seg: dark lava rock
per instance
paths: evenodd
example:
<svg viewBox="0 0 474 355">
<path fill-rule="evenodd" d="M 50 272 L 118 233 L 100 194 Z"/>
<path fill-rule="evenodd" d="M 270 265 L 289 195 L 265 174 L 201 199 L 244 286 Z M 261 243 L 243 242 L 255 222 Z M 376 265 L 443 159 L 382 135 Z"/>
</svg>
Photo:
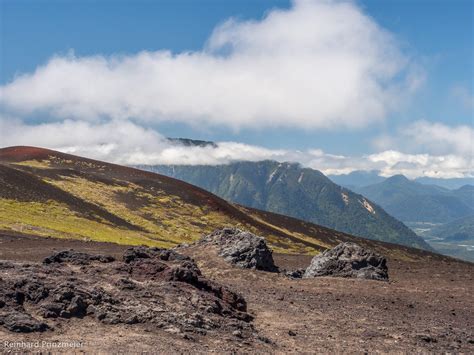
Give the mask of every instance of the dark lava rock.
<svg viewBox="0 0 474 355">
<path fill-rule="evenodd" d="M 8 314 L 0 313 L 0 325 L 2 325 L 7 329 L 13 332 L 27 333 L 32 332 L 41 332 L 49 329 L 49 326 L 43 322 L 35 319 L 29 315 L 24 313 L 14 311 Z"/>
<path fill-rule="evenodd" d="M 256 333 L 250 321 L 254 318 L 247 312 L 247 304 L 243 297 L 224 286 L 205 277 L 193 260 L 174 251 L 156 248 L 137 247 L 126 250 L 122 261 L 113 261 L 112 257 L 93 255 L 71 251 L 60 252 L 46 258 L 44 264 L 30 264 L 12 263 L 0 279 L 0 325 L 13 332 L 37 332 L 54 328 L 55 322 L 61 319 L 71 322 L 78 318 L 91 317 L 102 324 L 148 324 L 177 329 L 181 332 L 194 332 L 204 334 L 223 329 L 231 334 L 238 328 L 246 339 Z"/>
<path fill-rule="evenodd" d="M 180 254 L 172 250 L 154 247 L 150 248 L 141 246 L 139 247 L 133 247 L 129 248 L 124 252 L 123 257 L 123 262 L 128 263 L 141 259 L 151 259 L 155 258 L 166 261 L 173 261 L 177 260 L 179 261 L 190 260 L 190 258 L 186 256 Z"/>
<path fill-rule="evenodd" d="M 45 258 L 43 261 L 44 264 L 60 263 L 67 262 L 74 264 L 81 265 L 87 264 L 93 261 L 98 261 L 103 263 L 107 263 L 115 261 L 115 260 L 112 256 L 96 255 L 79 252 L 72 250 L 66 250 L 64 251 L 57 252 L 50 256 Z"/>
<path fill-rule="evenodd" d="M 297 270 L 292 270 L 288 271 L 288 270 L 284 272 L 284 275 L 292 279 L 298 279 L 302 278 L 305 272 L 305 269 L 295 269 Z"/>
<path fill-rule="evenodd" d="M 227 261 L 241 268 L 262 270 L 266 271 L 275 272 L 278 270 L 274 263 L 272 252 L 268 247 L 264 238 L 255 235 L 249 232 L 243 231 L 236 228 L 225 228 L 216 231 L 202 238 L 198 243 L 216 245 L 219 250 L 219 255 L 223 257 Z"/>
<path fill-rule="evenodd" d="M 334 248 L 326 251 L 321 254 L 316 256 L 312 259 L 311 263 L 304 273 L 303 278 L 308 278 L 320 276 L 327 276 L 346 277 L 379 280 L 388 280 L 388 276 L 386 263 L 386 259 L 382 256 L 370 250 L 364 248 L 354 243 L 345 242 L 338 245 Z"/>
<path fill-rule="evenodd" d="M 423 341 L 427 343 L 436 343 L 437 341 L 437 339 L 429 335 L 424 334 L 420 334 L 419 336 L 418 334 L 418 338 Z"/>
</svg>

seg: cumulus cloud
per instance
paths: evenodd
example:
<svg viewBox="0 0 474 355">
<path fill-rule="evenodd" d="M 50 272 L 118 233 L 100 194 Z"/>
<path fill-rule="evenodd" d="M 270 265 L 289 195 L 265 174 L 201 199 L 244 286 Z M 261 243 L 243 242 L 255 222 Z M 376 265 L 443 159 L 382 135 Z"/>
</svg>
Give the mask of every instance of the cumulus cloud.
<svg viewBox="0 0 474 355">
<path fill-rule="evenodd" d="M 45 113 L 51 117 L 87 120 L 94 122 L 105 119 L 150 122 L 174 121 L 194 125 L 216 125 L 234 128 L 277 127 L 322 128 L 361 127 L 382 119 L 410 92 L 418 86 L 422 76 L 391 34 L 379 26 L 353 2 L 322 0 L 295 0 L 290 9 L 274 9 L 260 20 L 243 21 L 231 19 L 216 27 L 202 50 L 174 54 L 167 50 L 139 53 L 134 55 L 77 57 L 73 55 L 56 56 L 33 72 L 21 75 L 0 88 L 0 99 L 5 110 L 13 114 L 28 116 L 38 113 Z"/>
<path fill-rule="evenodd" d="M 388 150 L 376 154 L 368 155 L 367 158 L 370 162 L 380 164 L 380 175 L 387 177 L 397 174 L 402 174 L 410 178 L 415 178 L 424 176 L 438 178 L 453 178 L 470 177 L 474 176 L 474 168 L 472 165 L 472 159 L 468 156 L 461 156 L 452 154 L 442 155 L 418 154 L 408 154 L 393 150 Z"/>
<path fill-rule="evenodd" d="M 411 178 L 422 176 L 439 177 L 444 178 L 474 176 L 470 157 L 457 154 L 436 155 L 403 153 L 395 150 L 386 150 L 379 153 L 357 156 L 350 156 L 330 154 L 319 149 L 304 150 L 274 149 L 234 142 L 217 142 L 217 146 L 187 146 L 170 141 L 154 130 L 144 128 L 130 121 L 123 120 L 101 123 L 71 120 L 39 124 L 26 124 L 19 121 L 0 117 L 0 145 L 6 146 L 17 145 L 28 145 L 41 146 L 91 158 L 128 165 L 176 164 L 181 165 L 214 165 L 225 164 L 237 161 L 254 161 L 269 160 L 297 162 L 304 166 L 320 170 L 326 174 L 345 174 L 357 170 L 379 170 L 384 177 L 396 174 L 403 174 Z"/>
<path fill-rule="evenodd" d="M 394 135 L 384 135 L 378 138 L 373 142 L 378 149 L 396 149 L 402 147 L 406 150 L 412 152 L 426 152 L 437 155 L 443 155 L 450 154 L 462 156 L 469 160 L 474 156 L 474 128 L 466 125 L 450 126 L 437 122 L 417 121 L 406 127 L 401 129 Z"/>
<path fill-rule="evenodd" d="M 94 123 L 83 121 L 66 120 L 61 122 L 34 124 L 26 124 L 19 120 L 0 116 L 0 146 L 26 145 L 49 148 L 65 152 L 108 161 L 126 164 L 135 160 L 135 155 L 163 150 L 170 143 L 154 130 L 147 129 L 128 121 L 114 121 L 103 123 Z"/>
</svg>

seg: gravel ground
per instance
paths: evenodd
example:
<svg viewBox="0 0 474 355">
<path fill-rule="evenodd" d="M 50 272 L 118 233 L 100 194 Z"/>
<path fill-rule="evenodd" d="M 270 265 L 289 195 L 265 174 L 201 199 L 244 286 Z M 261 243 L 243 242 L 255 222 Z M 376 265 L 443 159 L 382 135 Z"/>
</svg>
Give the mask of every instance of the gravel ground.
<svg viewBox="0 0 474 355">
<path fill-rule="evenodd" d="M 280 274 L 240 269 L 230 266 L 220 258 L 212 248 L 193 246 L 178 251 L 194 258 L 205 276 L 241 294 L 246 299 L 249 313 L 254 316 L 255 337 L 242 339 L 238 333 L 216 332 L 186 338 L 183 334 L 157 328 L 149 324 L 102 324 L 90 317 L 60 321 L 54 329 L 41 333 L 17 334 L 0 328 L 0 349 L 5 352 L 30 350 L 126 352 L 301 352 L 441 352 L 474 353 L 474 264 L 445 259 L 428 258 L 423 261 L 411 262 L 395 259 L 388 260 L 390 282 L 321 277 L 315 279 L 291 280 Z M 13 236 L 0 233 L 0 259 L 27 262 L 38 262 L 55 251 L 67 249 L 119 256 L 126 247 L 113 244 L 50 239 L 27 236 Z M 277 255 L 273 256 L 278 267 L 288 269 L 308 266 L 311 258 L 305 255 Z"/>
</svg>

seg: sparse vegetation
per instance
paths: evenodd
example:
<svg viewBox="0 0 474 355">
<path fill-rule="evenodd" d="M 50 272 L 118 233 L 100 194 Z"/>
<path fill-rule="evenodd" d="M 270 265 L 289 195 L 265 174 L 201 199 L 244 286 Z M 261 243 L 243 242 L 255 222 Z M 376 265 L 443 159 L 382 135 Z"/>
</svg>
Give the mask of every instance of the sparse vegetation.
<svg viewBox="0 0 474 355">
<path fill-rule="evenodd" d="M 113 226 L 107 223 L 102 223 L 85 218 L 73 212 L 64 205 L 58 204 L 53 201 L 47 203 L 29 202 L 21 202 L 13 200 L 4 199 L 0 199 L 0 229 L 5 230 L 10 230 L 30 234 L 60 238 L 82 239 L 109 242 L 114 242 L 119 244 L 140 245 L 169 247 L 175 244 L 159 236 L 148 233 L 135 232 Z"/>
</svg>

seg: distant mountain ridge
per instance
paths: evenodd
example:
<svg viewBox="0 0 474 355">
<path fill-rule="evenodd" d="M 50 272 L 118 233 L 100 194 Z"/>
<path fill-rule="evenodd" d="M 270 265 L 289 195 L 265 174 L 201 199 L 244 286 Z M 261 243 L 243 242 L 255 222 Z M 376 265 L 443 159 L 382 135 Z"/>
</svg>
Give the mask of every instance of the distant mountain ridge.
<svg viewBox="0 0 474 355">
<path fill-rule="evenodd" d="M 226 165 L 210 166 L 159 165 L 153 166 L 136 166 L 142 169 L 152 171 L 185 181 L 205 189 L 227 200 L 246 206 L 291 216 L 359 236 L 422 248 L 429 249 L 429 245 L 420 237 L 402 223 L 388 214 L 380 207 L 364 197 L 334 183 L 319 171 L 302 167 L 295 163 L 280 163 L 273 161 L 261 161 L 259 162 L 238 162 Z"/>
<path fill-rule="evenodd" d="M 334 182 L 339 185 L 346 187 L 350 189 L 354 189 L 365 186 L 381 182 L 385 180 L 385 178 L 379 175 L 379 171 L 375 170 L 369 171 L 355 171 L 348 174 L 334 175 L 328 175 L 328 177 Z"/>
<path fill-rule="evenodd" d="M 193 146 L 202 147 L 211 147 L 216 148 L 217 144 L 214 142 L 210 141 L 200 140 L 185 138 L 178 138 L 168 137 L 166 138 L 169 142 L 173 143 L 178 144 L 189 147 Z"/>
<path fill-rule="evenodd" d="M 384 177 L 380 175 L 380 171 L 376 170 L 366 171 L 359 170 L 346 174 L 335 175 L 333 174 L 327 176 L 337 184 L 348 188 L 355 189 L 371 185 L 382 182 L 391 177 Z M 474 185 L 474 177 L 456 178 L 442 178 L 421 177 L 411 180 L 426 185 L 436 185 L 448 189 L 457 189 L 465 185 Z"/>
<path fill-rule="evenodd" d="M 456 190 L 451 190 L 434 185 L 427 185 L 408 179 L 402 175 L 395 175 L 379 183 L 355 189 L 357 192 L 362 194 L 379 204 L 389 213 L 395 217 L 405 222 L 420 222 L 443 223 L 449 222 L 459 218 L 474 214 L 474 186 L 466 185 Z"/>
</svg>

